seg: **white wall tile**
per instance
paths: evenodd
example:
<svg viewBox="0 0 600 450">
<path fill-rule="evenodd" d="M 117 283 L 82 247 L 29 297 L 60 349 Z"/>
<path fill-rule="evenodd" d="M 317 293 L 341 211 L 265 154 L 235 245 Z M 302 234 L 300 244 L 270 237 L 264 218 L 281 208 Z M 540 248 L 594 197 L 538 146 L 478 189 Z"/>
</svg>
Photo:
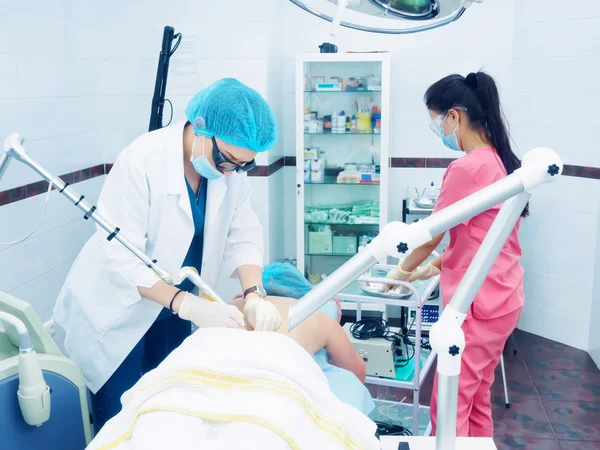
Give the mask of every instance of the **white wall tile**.
<svg viewBox="0 0 600 450">
<path fill-rule="evenodd" d="M 532 270 L 550 275 L 577 281 L 587 287 L 592 285 L 594 266 L 595 251 L 588 249 L 577 247 L 571 247 L 564 245 L 560 242 L 528 238 L 521 240 L 523 250 L 522 265 L 527 270 Z"/>
<path fill-rule="evenodd" d="M 80 219 L 26 241 L 22 244 L 15 246 L 0 253 L 0 264 L 4 269 L 0 274 L 0 290 L 9 292 L 61 265 L 74 258 L 78 253 L 86 241 L 93 233 L 94 229 L 84 220 Z"/>
<path fill-rule="evenodd" d="M 44 204 L 46 200 L 46 193 L 0 207 L 0 235 L 2 242 L 11 242 L 21 239 L 31 231 L 37 223 L 42 213 Z M 31 238 L 39 237 L 53 230 L 58 229 L 83 217 L 84 213 L 69 200 L 54 190 L 52 190 L 43 219 Z M 105 177 L 102 176 L 76 184 L 70 187 L 76 192 L 85 196 L 88 203 L 96 205 Z M 14 247 L 0 245 L 0 254 Z M 83 221 L 91 231 L 94 223 Z"/>
<path fill-rule="evenodd" d="M 515 7 L 516 17 L 520 18 L 525 23 L 553 21 L 551 22 L 561 22 L 566 20 L 581 19 L 600 16 L 600 4 L 594 0 L 571 0 L 566 8 L 558 2 L 553 2 L 545 0 L 527 0 L 529 1 L 515 2 Z"/>
<path fill-rule="evenodd" d="M 527 270 L 524 277 L 525 302 L 547 307 L 566 312 L 586 318 L 590 318 L 590 310 L 592 302 L 592 286 L 581 282 L 558 275 L 538 272 L 531 270 Z"/>
<path fill-rule="evenodd" d="M 517 145 L 516 150 L 521 156 L 531 149 L 544 146 L 551 148 L 559 154 L 564 164 L 578 165 L 595 167 L 598 166 L 598 156 L 595 151 L 594 143 L 600 141 L 600 127 L 596 129 L 583 129 L 579 128 L 573 129 L 566 129 L 561 126 L 553 126 L 539 125 L 537 126 L 511 126 L 511 133 L 514 140 Z M 574 115 L 579 116 L 580 112 L 575 112 Z M 522 116 L 521 116 L 521 120 L 529 120 Z"/>
<path fill-rule="evenodd" d="M 590 317 L 589 352 L 596 363 L 600 368 L 600 241 L 600 203 L 598 209 L 598 210 L 596 234 L 597 238 L 594 263 L 595 267 L 593 280 L 592 303 Z"/>
<path fill-rule="evenodd" d="M 551 242 L 558 242 L 562 245 L 569 247 L 578 247 L 593 250 L 596 248 L 596 230 L 597 214 L 575 212 L 556 209 L 549 210 L 536 208 L 536 198 L 533 198 L 530 204 L 532 215 L 522 221 L 520 233 L 521 238 L 531 238 L 543 240 Z"/>
<path fill-rule="evenodd" d="M 17 83 L 18 76 L 17 65 L 17 59 L 15 55 L 11 54 L 2 54 L 0 49 L 0 66 L 2 69 L 0 72 L 0 98 L 8 98 L 15 97 L 15 87 Z M 0 39 L 2 39 L 1 34 Z"/>
<path fill-rule="evenodd" d="M 249 177 L 249 180 L 251 188 L 251 204 L 253 211 L 268 211 L 270 206 L 269 197 L 270 192 L 269 189 L 269 178 L 265 177 Z"/>
<path fill-rule="evenodd" d="M 518 326 L 518 328 L 543 337 L 583 350 L 587 350 L 588 346 L 588 333 L 590 322 L 588 318 L 560 310 L 553 309 L 533 302 L 526 302 Z"/>
<path fill-rule="evenodd" d="M 74 259 L 66 262 L 19 287 L 10 292 L 11 295 L 32 305 L 38 316 L 42 317 L 52 311 L 54 306 Z"/>
<path fill-rule="evenodd" d="M 584 19 L 540 22 L 533 25 L 526 23 L 515 27 L 514 42 L 515 40 L 514 57 L 519 58 L 540 58 L 586 56 L 596 56 L 600 54 L 600 42 L 597 35 L 600 24 L 600 17 L 589 17 Z"/>
<path fill-rule="evenodd" d="M 600 88 L 595 75 L 600 65 L 600 55 L 591 56 L 552 58 L 554 57 L 542 58 L 536 57 L 515 59 L 513 63 L 515 72 L 518 73 L 519 82 L 515 84 L 515 91 L 521 93 L 600 93 Z"/>
</svg>

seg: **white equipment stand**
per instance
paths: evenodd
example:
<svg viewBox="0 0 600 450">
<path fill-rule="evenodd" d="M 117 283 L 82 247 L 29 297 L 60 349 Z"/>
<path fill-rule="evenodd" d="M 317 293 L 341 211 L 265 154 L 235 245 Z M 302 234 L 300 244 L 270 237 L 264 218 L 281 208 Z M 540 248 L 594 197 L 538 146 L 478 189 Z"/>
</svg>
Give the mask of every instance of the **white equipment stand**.
<svg viewBox="0 0 600 450">
<path fill-rule="evenodd" d="M 382 436 L 380 440 L 381 444 L 381 450 L 436 450 L 436 437 L 400 437 Z M 459 438 L 456 439 L 456 450 L 498 450 L 492 438 Z M 401 443 L 404 443 L 404 449 Z"/>
<path fill-rule="evenodd" d="M 436 355 L 432 350 L 421 367 L 420 363 L 422 351 L 421 347 L 422 327 L 422 309 L 439 283 L 439 275 L 425 282 L 419 282 L 411 284 L 384 278 L 362 276 L 356 281 L 367 281 L 371 283 L 391 284 L 408 288 L 411 292 L 410 297 L 401 299 L 382 296 L 374 296 L 363 293 L 355 293 L 353 289 L 342 291 L 337 297 L 340 301 L 343 310 L 347 310 L 349 304 L 356 309 L 356 321 L 361 321 L 363 309 L 371 310 L 370 306 L 397 306 L 417 309 L 413 325 L 415 334 L 414 340 L 415 348 L 413 359 L 414 363 L 414 375 L 412 379 L 406 381 L 390 378 L 367 376 L 365 383 L 380 386 L 411 390 L 413 395 L 412 412 L 413 416 L 412 433 L 416 437 L 419 433 L 420 390 L 435 361 Z M 387 272 L 395 266 L 383 265 L 376 265 L 372 268 Z M 383 401 L 391 405 L 398 402 Z"/>
<path fill-rule="evenodd" d="M 50 183 L 63 195 L 69 199 L 80 209 L 85 212 L 84 219 L 91 219 L 108 233 L 107 241 L 114 239 L 124 246 L 156 273 L 157 277 L 172 285 L 177 285 L 187 279 L 199 288 L 200 293 L 209 300 L 226 304 L 213 289 L 203 281 L 195 269 L 187 267 L 182 268 L 176 275 L 170 275 L 157 265 L 157 260 L 148 257 L 120 233 L 121 229 L 105 220 L 95 206 L 90 205 L 84 200 L 84 196 L 77 193 L 68 187 L 68 183 L 52 175 L 30 158 L 22 144 L 24 140 L 18 133 L 13 133 L 4 140 L 3 150 L 0 154 L 0 181 L 12 158 L 24 163 L 35 171 L 46 181 Z"/>
<path fill-rule="evenodd" d="M 562 173 L 562 160 L 555 152 L 547 148 L 538 148 L 528 152 L 523 159 L 522 166 L 510 175 L 442 210 L 420 221 L 408 225 L 401 222 L 390 222 L 367 247 L 334 272 L 305 296 L 290 309 L 289 330 L 293 329 L 310 315 L 377 263 L 384 264 L 388 257 L 400 258 L 439 235 L 467 220 L 503 202 L 501 208 L 450 302 L 443 312 L 439 321 L 430 329 L 430 341 L 432 348 L 438 355 L 438 399 L 436 450 L 453 450 L 457 449 L 456 430 L 459 374 L 461 367 L 461 358 L 465 345 L 465 338 L 461 326 L 475 297 L 531 196 L 530 192 L 539 185 L 553 181 Z"/>
</svg>

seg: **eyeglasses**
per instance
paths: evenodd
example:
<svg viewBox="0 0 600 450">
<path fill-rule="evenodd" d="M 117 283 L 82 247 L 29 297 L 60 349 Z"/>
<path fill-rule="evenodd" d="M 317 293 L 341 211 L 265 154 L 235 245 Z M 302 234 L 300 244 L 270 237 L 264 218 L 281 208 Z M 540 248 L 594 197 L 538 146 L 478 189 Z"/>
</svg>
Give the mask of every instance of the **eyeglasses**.
<svg viewBox="0 0 600 450">
<path fill-rule="evenodd" d="M 439 115 L 432 119 L 429 125 L 431 130 L 438 136 L 440 136 L 443 129 L 443 124 L 446 119 L 448 115 L 448 111 Z M 454 107 L 450 109 L 458 110 L 466 112 L 467 108 L 459 106 Z"/>
<path fill-rule="evenodd" d="M 254 159 L 252 161 L 241 164 L 238 164 L 232 161 L 222 154 L 218 147 L 217 143 L 214 137 L 212 137 L 213 148 L 212 153 L 213 160 L 215 165 L 220 171 L 225 172 L 231 172 L 244 173 L 256 167 L 256 163 Z"/>
</svg>

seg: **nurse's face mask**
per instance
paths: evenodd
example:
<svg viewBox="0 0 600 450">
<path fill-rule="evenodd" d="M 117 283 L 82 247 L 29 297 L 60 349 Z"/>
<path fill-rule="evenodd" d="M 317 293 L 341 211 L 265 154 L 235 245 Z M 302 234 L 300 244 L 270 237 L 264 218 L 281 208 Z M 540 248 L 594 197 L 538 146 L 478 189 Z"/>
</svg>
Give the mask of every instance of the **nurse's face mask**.
<svg viewBox="0 0 600 450">
<path fill-rule="evenodd" d="M 430 123 L 430 127 L 434 133 L 440 137 L 444 145 L 448 148 L 454 151 L 463 151 L 460 147 L 456 133 L 459 126 L 457 123 L 452 133 L 453 134 L 445 135 L 444 132 L 444 125 L 449 116 L 449 112 L 445 112 L 447 113 L 440 114 L 433 118 Z M 460 107 L 456 107 L 451 109 L 466 111 L 466 108 Z"/>
</svg>

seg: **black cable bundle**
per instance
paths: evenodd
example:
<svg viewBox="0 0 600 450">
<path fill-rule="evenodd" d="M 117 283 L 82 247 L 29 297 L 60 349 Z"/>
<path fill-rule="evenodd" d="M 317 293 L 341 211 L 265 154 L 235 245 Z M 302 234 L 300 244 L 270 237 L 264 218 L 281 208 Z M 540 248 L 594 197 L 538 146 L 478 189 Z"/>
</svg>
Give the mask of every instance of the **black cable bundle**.
<svg viewBox="0 0 600 450">
<path fill-rule="evenodd" d="M 391 424 L 382 422 L 375 422 L 377 426 L 376 437 L 385 436 L 412 436 L 412 432 L 407 428 L 400 425 Z"/>
<path fill-rule="evenodd" d="M 390 341 L 396 341 L 398 346 L 402 341 L 402 335 L 394 332 L 390 332 L 387 322 L 383 319 L 367 318 L 354 323 L 349 330 L 354 338 L 360 340 L 366 340 L 372 338 L 383 338 Z"/>
</svg>

